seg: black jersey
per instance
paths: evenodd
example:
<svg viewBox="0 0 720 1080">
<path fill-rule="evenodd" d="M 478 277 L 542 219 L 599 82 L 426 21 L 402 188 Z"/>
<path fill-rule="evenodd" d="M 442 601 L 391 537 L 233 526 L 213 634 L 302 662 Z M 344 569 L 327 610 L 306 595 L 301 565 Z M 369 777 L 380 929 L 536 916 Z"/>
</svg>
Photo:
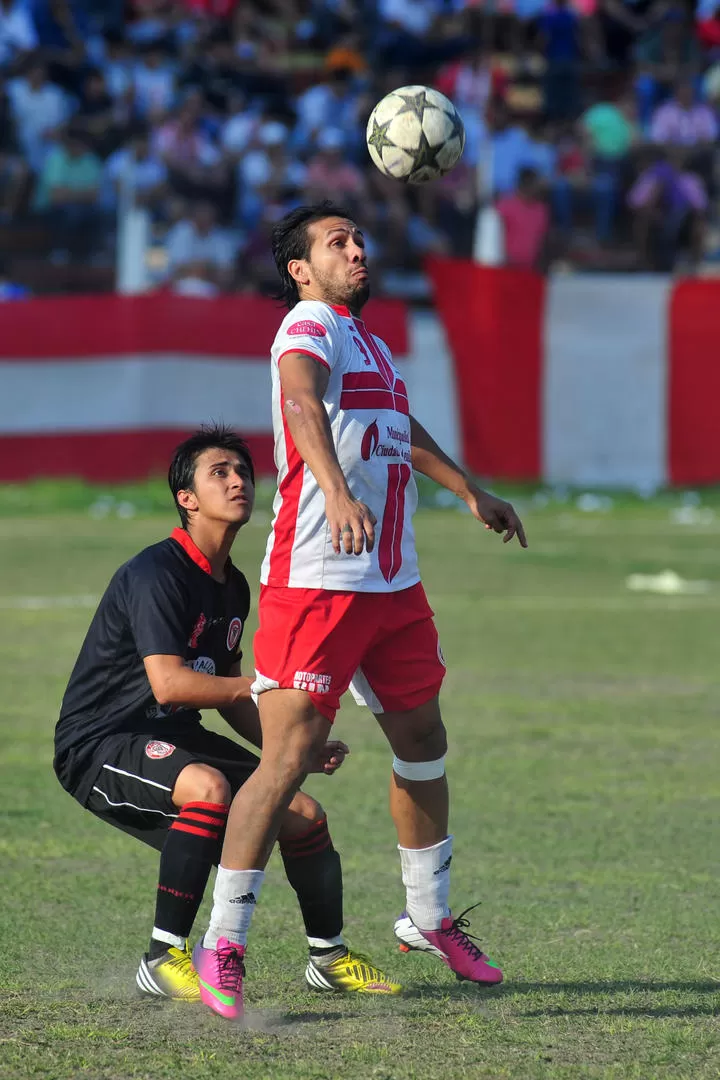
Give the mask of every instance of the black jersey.
<svg viewBox="0 0 720 1080">
<path fill-rule="evenodd" d="M 105 740 L 126 733 L 145 733 L 163 739 L 200 723 L 200 711 L 184 706 L 162 707 L 154 698 L 142 659 L 151 655 L 180 655 L 189 667 L 204 673 L 227 677 L 233 664 L 241 657 L 240 641 L 251 601 L 246 577 L 228 561 L 225 584 L 212 579 L 209 562 L 184 530 L 176 528 L 170 537 L 142 551 L 116 571 L 95 613 L 68 684 L 55 734 L 55 770 L 64 788 L 84 803 L 94 782 L 93 763 Z"/>
</svg>

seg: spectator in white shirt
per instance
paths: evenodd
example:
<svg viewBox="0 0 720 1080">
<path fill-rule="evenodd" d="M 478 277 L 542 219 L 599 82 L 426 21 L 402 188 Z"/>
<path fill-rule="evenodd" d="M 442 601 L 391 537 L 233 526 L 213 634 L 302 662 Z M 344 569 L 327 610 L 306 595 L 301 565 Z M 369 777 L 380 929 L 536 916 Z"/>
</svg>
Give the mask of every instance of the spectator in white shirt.
<svg viewBox="0 0 720 1080">
<path fill-rule="evenodd" d="M 7 68 L 23 55 L 28 53 L 38 46 L 38 38 L 29 8 L 25 0 L 0 0 L 0 68 Z"/>
<path fill-rule="evenodd" d="M 188 295 L 211 297 L 232 286 L 238 245 L 228 231 L 218 226 L 215 208 L 212 203 L 202 201 L 195 204 L 189 217 L 176 223 L 168 233 L 166 245 L 167 249 L 169 277 L 173 291 Z"/>
<path fill-rule="evenodd" d="M 25 75 L 12 80 L 8 85 L 8 94 L 19 142 L 32 170 L 38 174 L 41 169 L 52 143 L 52 136 L 66 122 L 71 112 L 70 100 L 61 89 L 49 80 L 46 66 L 40 62 L 34 62 Z"/>
<path fill-rule="evenodd" d="M 249 147 L 259 125 L 259 119 L 256 113 L 249 108 L 245 96 L 241 94 L 235 94 L 230 96 L 228 104 L 229 108 L 229 114 L 222 128 L 220 135 L 220 140 L 223 150 L 231 160 L 237 161 Z"/>
<path fill-rule="evenodd" d="M 136 205 L 144 206 L 153 212 L 161 211 L 168 195 L 167 178 L 167 169 L 156 153 L 152 152 L 148 132 L 142 131 L 137 133 L 127 145 L 115 151 L 105 162 L 103 182 L 102 203 L 109 208 L 116 207 L 121 186 L 125 181 L 131 187 Z"/>
<path fill-rule="evenodd" d="M 136 109 L 143 119 L 156 119 L 164 115 L 172 108 L 176 94 L 176 83 L 174 69 L 161 46 L 152 43 L 146 50 L 142 59 L 135 66 L 133 81 Z"/>
</svg>

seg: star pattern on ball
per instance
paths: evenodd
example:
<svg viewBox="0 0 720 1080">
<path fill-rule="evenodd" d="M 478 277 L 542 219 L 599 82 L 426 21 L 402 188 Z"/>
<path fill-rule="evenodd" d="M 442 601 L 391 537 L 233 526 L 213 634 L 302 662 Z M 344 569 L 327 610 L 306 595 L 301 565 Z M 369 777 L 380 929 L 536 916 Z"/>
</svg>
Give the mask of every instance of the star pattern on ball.
<svg viewBox="0 0 720 1080">
<path fill-rule="evenodd" d="M 412 179 L 413 175 L 419 170 L 427 167 L 437 169 L 437 155 L 438 151 L 442 147 L 432 147 L 423 130 L 421 132 L 417 147 L 411 151 L 407 151 L 413 157 L 414 165 L 413 171 L 407 179 Z"/>
<path fill-rule="evenodd" d="M 395 95 L 403 100 L 404 104 L 398 111 L 396 115 L 400 115 L 408 112 L 412 113 L 422 122 L 424 112 L 427 105 L 427 94 L 424 90 L 417 93 L 409 94 L 399 93 Z"/>
<path fill-rule="evenodd" d="M 453 113 L 452 115 L 448 114 L 449 118 L 452 123 L 452 130 L 451 137 L 457 137 L 460 141 L 461 145 L 464 146 L 465 138 L 465 131 L 464 126 L 460 117 L 457 113 Z"/>
<path fill-rule="evenodd" d="M 382 150 L 387 147 L 394 147 L 392 141 L 388 138 L 387 133 L 391 120 L 380 125 L 373 116 L 373 129 L 371 134 L 367 140 L 368 144 L 373 147 L 382 159 Z"/>
</svg>

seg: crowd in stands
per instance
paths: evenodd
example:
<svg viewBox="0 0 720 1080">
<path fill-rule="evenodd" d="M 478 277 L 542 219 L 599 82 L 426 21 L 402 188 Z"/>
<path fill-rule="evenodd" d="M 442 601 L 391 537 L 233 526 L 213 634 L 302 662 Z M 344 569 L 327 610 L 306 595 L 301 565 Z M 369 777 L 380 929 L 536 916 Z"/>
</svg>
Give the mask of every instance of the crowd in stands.
<svg viewBox="0 0 720 1080">
<path fill-rule="evenodd" d="M 720 100 L 720 0 L 173 0 L 0 0 L 0 228 L 4 257 L 0 298 L 47 286 L 32 280 L 32 267 L 114 267 L 118 203 L 130 190 L 153 218 L 155 282 L 194 295 L 273 286 L 275 277 L 268 244 L 273 222 L 294 205 L 323 197 L 338 201 L 361 219 L 384 291 L 409 294 L 422 289 L 421 263 L 428 254 L 472 255 L 482 223 L 493 213 L 502 233 L 502 256 L 509 265 L 669 271 L 713 262 L 716 246 L 716 154 Z M 412 188 L 385 178 L 370 163 L 363 136 L 373 103 L 392 88 L 409 83 L 431 83 L 453 99 L 466 125 L 467 145 L 460 164 L 438 183 Z"/>
</svg>

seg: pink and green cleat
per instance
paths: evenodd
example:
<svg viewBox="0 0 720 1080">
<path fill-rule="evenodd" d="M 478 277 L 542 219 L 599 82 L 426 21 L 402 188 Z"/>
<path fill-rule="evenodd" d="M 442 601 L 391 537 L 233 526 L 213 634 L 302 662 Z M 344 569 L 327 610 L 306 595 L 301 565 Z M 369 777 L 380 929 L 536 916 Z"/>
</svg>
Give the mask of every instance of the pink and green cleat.
<svg viewBox="0 0 720 1080">
<path fill-rule="evenodd" d="M 464 917 L 472 908 L 468 908 L 456 918 L 448 917 L 442 920 L 440 930 L 420 930 L 405 912 L 395 921 L 394 930 L 401 952 L 421 951 L 436 955 L 454 972 L 458 980 L 467 980 L 480 984 L 491 985 L 503 982 L 503 973 L 497 964 L 478 947 L 464 931 L 470 922 Z"/>
<path fill-rule="evenodd" d="M 243 1014 L 243 987 L 245 946 L 233 943 L 221 936 L 218 941 L 216 950 L 205 948 L 201 941 L 196 944 L 192 958 L 198 977 L 200 1000 L 222 1017 L 233 1020 L 241 1018 Z"/>
</svg>

